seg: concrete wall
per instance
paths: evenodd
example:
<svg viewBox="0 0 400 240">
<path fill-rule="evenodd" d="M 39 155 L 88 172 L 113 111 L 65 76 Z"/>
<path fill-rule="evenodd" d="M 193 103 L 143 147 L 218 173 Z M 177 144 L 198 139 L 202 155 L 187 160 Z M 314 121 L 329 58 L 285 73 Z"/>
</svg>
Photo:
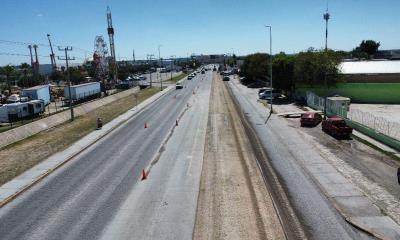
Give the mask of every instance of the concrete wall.
<svg viewBox="0 0 400 240">
<path fill-rule="evenodd" d="M 64 111 L 39 120 L 33 122 L 10 130 L 2 133 L 0 133 L 0 148 L 21 140 L 31 136 L 45 130 L 63 123 L 70 120 L 70 110 Z M 122 98 L 139 91 L 139 87 L 136 87 L 131 89 L 103 98 L 80 105 L 74 108 L 74 112 L 75 116 L 81 116 L 102 106 Z"/>
</svg>

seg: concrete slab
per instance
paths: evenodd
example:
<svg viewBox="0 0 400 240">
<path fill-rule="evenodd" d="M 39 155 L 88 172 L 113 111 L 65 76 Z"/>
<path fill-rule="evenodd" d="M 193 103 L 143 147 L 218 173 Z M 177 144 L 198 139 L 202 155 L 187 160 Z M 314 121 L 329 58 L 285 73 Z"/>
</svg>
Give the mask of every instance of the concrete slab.
<svg viewBox="0 0 400 240">
<path fill-rule="evenodd" d="M 363 196 L 352 196 L 350 197 L 335 197 L 334 200 L 335 200 L 337 205 L 346 216 L 351 217 L 364 217 L 381 216 L 381 213 L 377 207 L 372 204 L 371 203 L 367 197 Z"/>
<path fill-rule="evenodd" d="M 346 178 L 335 171 L 330 171 L 332 172 L 324 172 L 314 173 L 314 177 L 322 184 L 324 185 L 327 184 L 345 184 L 349 185 L 351 184 Z"/>
<path fill-rule="evenodd" d="M 360 227 L 364 229 L 368 229 L 370 233 L 379 238 L 384 239 L 399 240 L 400 238 L 400 228 L 391 218 L 384 216 L 380 216 L 382 217 L 361 217 L 349 218 L 348 221 L 355 225 Z"/>
</svg>

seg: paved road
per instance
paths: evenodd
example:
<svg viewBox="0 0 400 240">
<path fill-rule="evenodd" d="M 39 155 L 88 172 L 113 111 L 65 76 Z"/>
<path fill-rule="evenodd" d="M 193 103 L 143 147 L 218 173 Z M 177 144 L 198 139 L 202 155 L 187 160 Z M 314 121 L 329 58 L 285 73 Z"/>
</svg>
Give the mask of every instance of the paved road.
<svg viewBox="0 0 400 240">
<path fill-rule="evenodd" d="M 302 141 L 294 131 L 283 123 L 274 114 L 270 119 L 266 126 L 264 123 L 267 117 L 266 108 L 241 92 L 239 88 L 233 83 L 229 82 L 234 95 L 256 132 L 268 154 L 269 159 L 277 172 L 289 195 L 291 202 L 304 226 L 306 231 L 311 239 L 368 239 L 369 237 L 348 224 L 332 205 L 330 201 L 319 190 L 319 188 L 307 173 L 301 164 L 302 152 L 314 150 L 300 148 L 295 151 L 289 150 L 296 146 L 287 145 L 297 141 Z"/>
<path fill-rule="evenodd" d="M 179 94 L 175 100 L 178 91 L 173 90 L 152 104 L 126 124 L 84 152 L 12 202 L 0 210 L 0 239 L 98 239 L 109 222 L 114 219 L 115 215 L 138 184 L 141 170 L 148 166 L 171 129 L 179 115 L 183 111 L 192 92 L 199 82 L 201 77 L 199 76 L 184 84 L 188 87 L 179 91 Z M 146 121 L 150 125 L 148 129 L 143 128 Z"/>
</svg>

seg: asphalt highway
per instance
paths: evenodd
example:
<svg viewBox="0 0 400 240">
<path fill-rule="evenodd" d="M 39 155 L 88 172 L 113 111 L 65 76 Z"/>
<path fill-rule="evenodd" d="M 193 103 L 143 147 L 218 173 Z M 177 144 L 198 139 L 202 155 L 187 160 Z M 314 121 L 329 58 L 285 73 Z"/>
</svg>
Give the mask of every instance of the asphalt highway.
<svg viewBox="0 0 400 240">
<path fill-rule="evenodd" d="M 128 122 L 100 141 L 89 148 L 45 179 L 4 207 L 0 209 L 0 239 L 98 239 L 124 203 L 140 182 L 142 168 L 147 168 L 182 112 L 187 106 L 188 101 L 201 79 L 201 74 L 190 81 L 185 81 L 183 90 L 172 90 L 161 98 L 150 105 Z M 144 128 L 145 122 L 148 124 L 148 128 Z"/>
<path fill-rule="evenodd" d="M 348 224 L 319 189 L 317 185 L 311 178 L 304 169 L 301 163 L 301 159 L 306 151 L 314 151 L 311 147 L 307 148 L 298 147 L 295 151 L 290 150 L 296 147 L 296 142 L 301 142 L 302 140 L 291 128 L 286 126 L 276 115 L 272 115 L 267 124 L 265 124 L 269 110 L 244 93 L 231 81 L 229 84 L 233 94 L 259 138 L 261 143 L 267 152 L 269 160 L 274 168 L 286 190 L 291 203 L 295 210 L 303 226 L 305 231 L 310 239 L 370 239 L 369 236 Z"/>
</svg>

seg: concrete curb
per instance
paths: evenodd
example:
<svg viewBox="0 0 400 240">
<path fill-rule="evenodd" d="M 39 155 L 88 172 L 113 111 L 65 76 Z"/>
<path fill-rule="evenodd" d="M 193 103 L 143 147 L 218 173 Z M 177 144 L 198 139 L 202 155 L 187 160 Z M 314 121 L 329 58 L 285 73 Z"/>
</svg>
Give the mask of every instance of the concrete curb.
<svg viewBox="0 0 400 240">
<path fill-rule="evenodd" d="M 142 111 L 149 105 L 160 99 L 163 96 L 168 93 L 175 87 L 170 86 L 147 99 L 135 107 L 108 123 L 103 126 L 103 128 L 113 123 L 113 121 L 116 121 L 112 127 L 90 141 L 86 144 L 82 146 L 71 154 L 67 156 L 63 159 L 56 165 L 49 169 L 43 170 L 43 172 L 37 175 L 33 179 L 26 181 L 27 183 L 22 185 L 22 187 L 18 188 L 16 191 L 9 195 L 0 200 L 0 209 L 4 206 L 9 203 L 17 197 L 28 190 L 56 170 L 61 167 L 65 164 L 90 147 L 99 141 L 118 128 L 122 126 Z M 8 190 L 6 185 L 14 182 L 23 181 L 23 179 L 19 179 L 19 176 L 8 182 L 0 187 L 0 197 L 2 190 Z M 128 114 L 132 109 L 136 111 L 129 116 L 124 116 L 124 114 Z M 85 137 L 96 134 L 96 131 L 90 133 Z M 75 145 L 73 145 L 62 152 L 65 152 L 69 149 Z M 51 157 L 47 158 L 50 159 Z"/>
</svg>

